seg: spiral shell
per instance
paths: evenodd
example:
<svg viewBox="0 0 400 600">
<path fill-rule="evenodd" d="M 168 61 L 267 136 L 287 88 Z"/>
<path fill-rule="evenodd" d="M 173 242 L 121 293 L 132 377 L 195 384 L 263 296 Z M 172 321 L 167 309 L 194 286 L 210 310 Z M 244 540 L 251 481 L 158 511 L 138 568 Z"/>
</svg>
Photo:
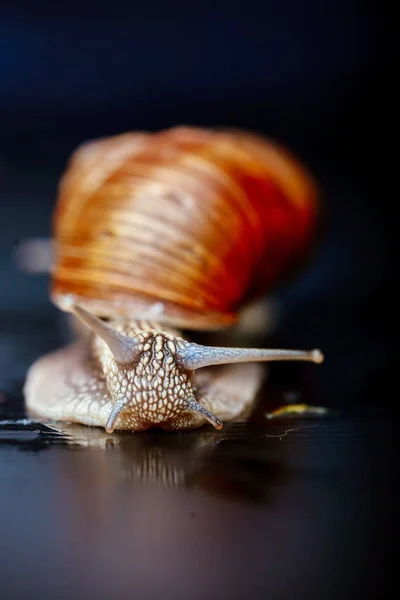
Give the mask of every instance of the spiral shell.
<svg viewBox="0 0 400 600">
<path fill-rule="evenodd" d="M 61 307 L 65 295 L 73 296 L 83 306 L 102 317 L 130 317 L 139 315 L 155 306 L 159 308 L 158 320 L 193 329 L 222 327 L 234 322 L 242 305 L 256 294 L 266 289 L 302 259 L 312 241 L 317 211 L 316 186 L 305 168 L 284 149 L 256 135 L 240 131 L 223 131 L 178 127 L 158 133 L 130 133 L 87 143 L 76 151 L 62 180 L 54 220 L 56 260 L 54 267 L 51 294 L 55 303 Z"/>
</svg>

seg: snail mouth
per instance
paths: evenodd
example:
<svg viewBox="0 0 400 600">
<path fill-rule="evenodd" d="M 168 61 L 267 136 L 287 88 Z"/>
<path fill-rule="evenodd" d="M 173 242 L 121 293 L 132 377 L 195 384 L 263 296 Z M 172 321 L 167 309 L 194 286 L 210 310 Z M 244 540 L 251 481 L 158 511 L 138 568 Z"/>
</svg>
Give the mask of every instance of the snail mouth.
<svg viewBox="0 0 400 600">
<path fill-rule="evenodd" d="M 113 433 L 114 431 L 116 421 L 118 417 L 125 407 L 127 403 L 124 399 L 119 399 L 114 405 L 108 417 L 105 427 L 106 433 Z"/>
</svg>

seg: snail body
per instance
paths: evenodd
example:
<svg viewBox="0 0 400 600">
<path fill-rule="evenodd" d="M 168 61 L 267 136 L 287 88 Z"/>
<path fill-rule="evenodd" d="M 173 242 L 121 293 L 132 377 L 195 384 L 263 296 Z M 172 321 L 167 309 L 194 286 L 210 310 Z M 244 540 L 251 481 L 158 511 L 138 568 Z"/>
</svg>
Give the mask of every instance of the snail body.
<svg viewBox="0 0 400 600">
<path fill-rule="evenodd" d="M 102 426 L 109 432 L 115 429 L 143 430 L 153 426 L 174 430 L 198 427 L 208 422 L 221 429 L 223 422 L 242 416 L 251 408 L 265 372 L 257 362 L 272 360 L 322 360 L 321 352 L 210 347 L 190 342 L 180 330 L 216 330 L 236 323 L 242 307 L 269 288 L 281 277 L 302 262 L 312 242 L 318 208 L 316 190 L 312 178 L 300 164 L 283 149 L 253 134 L 179 127 L 155 134 L 130 133 L 85 144 L 76 151 L 63 177 L 54 217 L 55 264 L 52 270 L 51 298 L 60 309 L 73 314 L 88 333 L 70 346 L 39 359 L 28 372 L 25 389 L 27 409 L 39 417 Z"/>
</svg>

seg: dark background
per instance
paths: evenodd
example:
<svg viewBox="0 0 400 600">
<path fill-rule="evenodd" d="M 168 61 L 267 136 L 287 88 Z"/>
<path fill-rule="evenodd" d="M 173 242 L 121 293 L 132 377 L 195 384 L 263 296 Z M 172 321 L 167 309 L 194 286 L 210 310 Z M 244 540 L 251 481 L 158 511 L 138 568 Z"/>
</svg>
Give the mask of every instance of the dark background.
<svg viewBox="0 0 400 600">
<path fill-rule="evenodd" d="M 382 190 L 375 188 L 379 158 L 389 159 L 390 149 L 375 140 L 389 105 L 382 79 L 384 58 L 377 44 L 382 22 L 376 5 L 358 0 L 235 2 L 219 0 L 124 3 L 81 0 L 66 3 L 3 0 L 0 7 L 0 595 L 6 598 L 166 598 L 200 598 L 318 600 L 386 597 L 383 589 L 398 573 L 391 567 L 396 508 L 394 490 L 399 468 L 394 459 L 396 387 L 388 388 L 394 347 L 390 333 L 393 323 L 388 223 L 395 220 L 392 194 L 382 193 L 386 170 L 379 174 Z M 270 345 L 294 347 L 320 347 L 327 357 L 323 365 L 273 365 L 265 403 L 300 400 L 337 409 L 335 418 L 320 422 L 267 423 L 262 411 L 254 422 L 174 436 L 155 434 L 109 436 L 95 429 L 78 428 L 82 452 L 67 439 L 39 424 L 24 421 L 21 389 L 27 367 L 40 355 L 60 345 L 64 331 L 60 313 L 48 302 L 47 276 L 29 276 L 16 268 L 13 253 L 18 242 L 29 237 L 48 236 L 58 181 L 70 153 L 82 140 L 138 129 L 156 130 L 178 124 L 239 126 L 263 132 L 288 145 L 304 159 L 320 182 L 326 216 L 320 243 L 304 273 L 276 293 L 282 319 Z M 172 488 L 163 479 L 173 478 Z"/>
<path fill-rule="evenodd" d="M 288 145 L 304 159 L 321 183 L 328 221 L 313 263 L 293 285 L 279 291 L 282 320 L 277 344 L 322 347 L 328 359 L 314 376 L 318 400 L 329 405 L 387 407 L 392 400 L 379 393 L 387 376 L 392 347 L 388 338 L 391 321 L 388 305 L 388 246 L 384 227 L 391 214 L 390 199 L 373 191 L 377 154 L 375 135 L 382 113 L 378 101 L 383 61 L 377 45 L 379 15 L 375 5 L 360 0 L 259 2 L 202 1 L 200 6 L 184 1 L 104 4 L 92 1 L 71 1 L 62 8 L 51 2 L 20 2 L 3 2 L 0 9 L 0 129 L 1 267 L 4 271 L 0 300 L 0 313 L 10 329 L 10 311 L 20 310 L 19 321 L 34 307 L 45 317 L 49 312 L 45 277 L 31 278 L 17 272 L 11 261 L 12 245 L 25 237 L 48 235 L 57 184 L 70 152 L 83 140 L 133 129 L 154 130 L 178 124 L 238 126 L 262 131 Z M 34 352 L 21 358 L 23 365 L 36 357 Z M 285 369 L 285 378 L 297 373 L 295 366 Z M 53 347 L 57 341 L 45 340 L 44 348 Z M 274 370 L 279 379 L 280 366 Z"/>
</svg>

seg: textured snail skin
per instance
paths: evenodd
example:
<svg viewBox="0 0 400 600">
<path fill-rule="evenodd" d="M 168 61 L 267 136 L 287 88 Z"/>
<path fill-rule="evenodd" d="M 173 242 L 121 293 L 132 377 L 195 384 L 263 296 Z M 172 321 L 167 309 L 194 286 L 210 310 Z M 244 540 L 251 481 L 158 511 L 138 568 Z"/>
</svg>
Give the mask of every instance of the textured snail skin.
<svg viewBox="0 0 400 600">
<path fill-rule="evenodd" d="M 62 179 L 54 219 L 54 264 L 52 269 L 51 296 L 56 305 L 81 320 L 87 333 L 73 345 L 39 359 L 28 372 L 24 390 L 28 412 L 45 420 L 60 420 L 104 427 L 107 432 L 123 429 L 138 431 L 154 426 L 169 430 L 195 428 L 209 422 L 219 429 L 224 421 L 242 418 L 251 410 L 266 371 L 253 361 L 278 360 L 306 360 L 317 363 L 324 359 L 319 351 L 266 350 L 204 347 L 185 340 L 185 335 L 170 327 L 194 330 L 223 328 L 235 322 L 242 307 L 299 264 L 311 248 L 318 209 L 316 186 L 304 167 L 284 149 L 256 135 L 239 131 L 217 131 L 180 127 L 157 133 L 129 133 L 85 144 L 75 152 Z"/>
<path fill-rule="evenodd" d="M 118 365 L 108 347 L 98 336 L 83 340 L 41 358 L 31 367 L 26 380 L 24 392 L 28 411 L 34 416 L 47 420 L 74 422 L 103 427 L 110 432 L 114 429 L 140 431 L 154 426 L 169 430 L 192 429 L 211 421 L 216 428 L 220 428 L 222 423 L 243 415 L 250 409 L 265 376 L 265 371 L 259 364 L 247 363 L 200 369 L 195 375 L 192 370 L 182 368 L 175 358 L 176 350 L 186 342 L 164 328 L 134 322 L 130 324 L 115 323 L 119 331 L 141 338 L 142 349 L 139 359 L 130 365 Z M 194 409 L 193 402 L 201 403 L 203 414 Z"/>
</svg>

